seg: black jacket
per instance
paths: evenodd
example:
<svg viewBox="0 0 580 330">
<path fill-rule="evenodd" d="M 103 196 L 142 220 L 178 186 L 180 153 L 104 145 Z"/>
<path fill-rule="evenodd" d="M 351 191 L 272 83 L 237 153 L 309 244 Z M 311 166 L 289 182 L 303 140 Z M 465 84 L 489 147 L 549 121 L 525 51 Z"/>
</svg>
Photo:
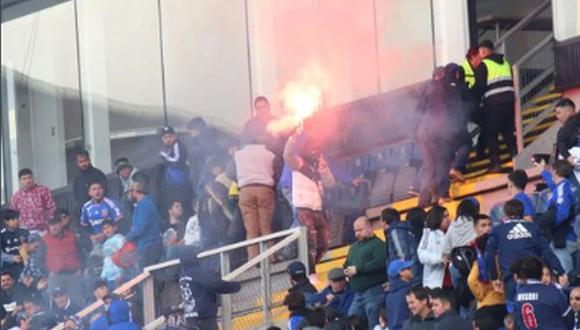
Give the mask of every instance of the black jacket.
<svg viewBox="0 0 580 330">
<path fill-rule="evenodd" d="M 76 313 L 80 311 L 80 308 L 76 305 L 71 302 L 69 297 L 69 304 L 63 309 L 58 308 L 55 303 L 52 310 L 51 311 L 52 315 L 56 318 L 57 322 L 63 322 L 71 316 L 75 315 Z"/>
<path fill-rule="evenodd" d="M 299 292 L 303 294 L 307 301 L 310 297 L 318 292 L 317 290 L 311 283 L 307 278 L 305 278 L 291 287 L 288 291 L 289 293 L 292 292 Z"/>
<path fill-rule="evenodd" d="M 417 315 L 413 316 L 405 322 L 404 322 L 403 326 L 403 330 L 431 330 L 435 329 L 436 320 L 432 314 L 431 314 L 424 319 Z M 450 329 L 445 329 L 448 330 Z"/>
<path fill-rule="evenodd" d="M 77 210 L 79 213 L 84 203 L 91 199 L 88 193 L 89 185 L 94 182 L 100 182 L 105 190 L 105 196 L 107 193 L 107 180 L 105 174 L 100 170 L 92 166 L 91 166 L 85 171 L 80 171 L 75 178 L 73 184 L 73 191 L 74 199 Z"/>
<path fill-rule="evenodd" d="M 580 136 L 580 114 L 576 114 L 571 117 L 568 120 L 559 130 L 557 134 L 556 153 L 556 160 L 559 155 L 567 159 L 570 156 L 569 149 L 578 145 L 579 140 Z"/>
<path fill-rule="evenodd" d="M 233 282 L 223 281 L 218 273 L 203 269 L 196 256 L 199 250 L 193 247 L 189 247 L 185 246 L 180 249 L 180 260 L 182 269 L 179 281 L 182 299 L 184 306 L 184 316 L 186 320 L 197 319 L 215 319 L 217 315 L 217 295 L 237 292 L 242 288 L 238 282 Z"/>
<path fill-rule="evenodd" d="M 469 321 L 461 317 L 453 310 L 449 310 L 438 318 L 437 317 L 434 329 L 437 330 L 447 330 L 451 329 L 456 330 L 471 330 L 472 326 Z"/>
</svg>

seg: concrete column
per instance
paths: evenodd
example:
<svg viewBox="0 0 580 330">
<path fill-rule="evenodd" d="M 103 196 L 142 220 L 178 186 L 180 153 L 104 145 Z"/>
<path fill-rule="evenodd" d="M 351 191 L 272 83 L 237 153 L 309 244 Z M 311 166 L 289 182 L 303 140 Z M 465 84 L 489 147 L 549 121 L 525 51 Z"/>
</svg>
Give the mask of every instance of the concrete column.
<svg viewBox="0 0 580 330">
<path fill-rule="evenodd" d="M 450 62 L 461 63 L 469 46 L 469 30 L 468 7 L 467 0 L 433 0 L 433 14 L 434 38 L 436 58 L 436 66 L 444 65 Z"/>
<path fill-rule="evenodd" d="M 580 35 L 580 0 L 552 0 L 553 23 L 554 27 L 554 35 L 556 40 L 561 41 L 575 36 Z"/>
<path fill-rule="evenodd" d="M 112 168 L 110 134 L 108 97 L 107 86 L 107 47 L 105 35 L 105 26 L 104 7 L 108 2 L 100 2 L 101 8 L 94 9 L 99 3 L 93 1 L 90 5 L 83 1 L 79 1 L 78 16 L 79 23 L 81 78 L 83 92 L 84 130 L 85 146 L 92 158 L 93 165 L 106 173 L 110 173 Z"/>
</svg>

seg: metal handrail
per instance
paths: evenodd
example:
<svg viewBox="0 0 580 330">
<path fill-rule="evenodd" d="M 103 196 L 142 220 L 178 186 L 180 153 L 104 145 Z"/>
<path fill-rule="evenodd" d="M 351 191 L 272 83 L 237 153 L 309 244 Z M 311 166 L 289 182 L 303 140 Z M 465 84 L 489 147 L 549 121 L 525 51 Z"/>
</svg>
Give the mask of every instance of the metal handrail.
<svg viewBox="0 0 580 330">
<path fill-rule="evenodd" d="M 496 48 L 501 45 L 503 46 L 507 40 L 527 26 L 534 19 L 538 16 L 546 9 L 551 5 L 552 0 L 545 0 L 533 10 L 525 17 L 515 25 L 507 32 L 495 41 L 494 45 Z"/>
<path fill-rule="evenodd" d="M 517 149 L 520 153 L 524 148 L 524 136 L 531 131 L 547 117 L 547 111 L 551 111 L 549 109 L 540 114 L 524 128 L 522 115 L 525 104 L 522 104 L 522 98 L 535 88 L 547 78 L 548 78 L 554 69 L 552 68 L 548 68 L 541 74 L 525 86 L 521 86 L 520 80 L 521 66 L 536 55 L 553 42 L 553 33 L 549 33 L 544 39 L 525 54 L 512 65 L 512 70 L 514 79 L 515 101 L 515 111 L 516 139 Z"/>
<path fill-rule="evenodd" d="M 258 264 L 263 262 L 289 244 L 298 240 L 303 247 L 299 252 L 299 259 L 307 265 L 308 257 L 306 248 L 307 244 L 305 227 L 297 227 L 286 230 L 259 237 L 249 240 L 206 251 L 198 254 L 198 258 L 202 259 L 213 256 L 218 255 L 223 258 L 224 254 L 230 251 L 252 245 L 259 244 L 286 236 L 286 237 L 233 271 L 222 276 L 223 280 L 232 280 Z M 174 259 L 153 265 L 144 268 L 142 273 L 122 285 L 113 292 L 120 295 L 127 292 L 134 287 L 151 278 L 151 274 L 156 271 L 179 265 L 180 263 L 179 259 Z M 81 319 L 94 312 L 104 304 L 103 301 L 97 301 L 75 314 Z M 144 304 L 146 323 L 158 322 L 160 318 L 154 319 L 154 305 L 150 304 Z M 144 285 L 145 297 L 151 297 L 154 293 L 153 283 L 149 281 L 149 285 Z M 51 329 L 54 330 L 63 330 L 64 326 L 62 323 Z M 231 307 L 228 312 L 231 314 Z"/>
</svg>

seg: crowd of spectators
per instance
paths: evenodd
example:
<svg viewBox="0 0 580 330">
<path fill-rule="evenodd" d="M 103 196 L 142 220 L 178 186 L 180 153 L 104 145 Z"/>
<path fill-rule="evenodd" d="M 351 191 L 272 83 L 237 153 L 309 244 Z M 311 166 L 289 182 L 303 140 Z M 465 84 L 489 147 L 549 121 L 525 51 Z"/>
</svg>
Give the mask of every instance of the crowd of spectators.
<svg viewBox="0 0 580 330">
<path fill-rule="evenodd" d="M 436 71 L 419 104 L 425 113 L 416 140 L 423 159 L 419 207 L 409 210 L 404 220 L 396 209 L 384 209 L 379 223 L 359 216 L 361 210 L 347 211 L 352 242 L 344 266 L 328 272 L 329 285 L 318 293 L 315 266 L 328 251 L 332 232 L 329 223 L 341 198 L 352 201 L 368 179 L 324 152 L 308 120 L 291 132 L 274 132 L 268 128 L 273 119 L 268 99 L 259 96 L 254 103 L 255 116 L 246 123 L 239 144 L 222 144 L 201 117 L 188 122 L 188 136 L 180 135 L 173 127 L 165 126 L 159 130 L 160 147 L 159 160 L 154 168 L 138 170 L 126 157 L 116 160 L 113 181 L 92 165 L 90 154 L 82 149 L 76 155 L 78 173 L 72 184 L 73 203 L 66 209 L 58 209 L 48 188 L 36 183 L 30 168 L 19 171 L 21 187 L 12 197 L 9 206 L 2 210 L 0 315 L 3 329 L 48 329 L 61 322 L 68 329 L 83 329 L 87 320 L 79 320 L 74 314 L 93 300 L 106 304 L 90 317 L 90 329 L 133 329 L 141 316 L 131 312 L 131 297 L 143 298 L 126 291 L 124 299 L 111 293 L 148 266 L 179 255 L 182 269 L 179 284 L 182 298 L 183 328 L 217 329 L 217 295 L 240 291 L 240 283 L 220 281 L 218 264 L 203 265 L 195 256 L 199 252 L 301 225 L 307 229 L 308 264 L 292 263 L 287 268 L 292 286 L 285 301 L 290 312 L 289 329 L 443 329 L 452 325 L 464 329 L 513 329 L 577 329 L 580 293 L 572 288 L 570 295 L 572 312 L 565 296 L 580 276 L 576 220 L 580 192 L 578 131 L 580 124 L 573 101 L 564 98 L 555 105 L 556 116 L 564 126 L 558 134 L 554 161 L 536 160 L 546 186 L 538 204 L 526 192 L 528 178 L 525 171 L 515 170 L 508 175 L 510 200 L 493 209 L 489 216 L 481 213 L 477 200 L 471 197 L 460 202 L 453 221 L 442 202 L 449 200 L 450 177 L 462 180 L 472 140 L 466 127 L 472 110 L 481 107 L 486 112 L 482 127 L 492 163 L 491 172 L 499 171 L 497 136 L 500 132 L 512 153 L 513 124 L 502 119 L 513 105 L 513 85 L 493 84 L 498 74 L 493 65 L 505 66 L 507 61 L 485 43 L 469 50 L 464 65 L 451 64 Z M 257 244 L 230 260 L 235 264 L 261 254 Z M 290 257 L 292 250 L 270 256 L 271 263 Z M 378 227 L 383 232 L 384 240 L 374 235 Z"/>
</svg>

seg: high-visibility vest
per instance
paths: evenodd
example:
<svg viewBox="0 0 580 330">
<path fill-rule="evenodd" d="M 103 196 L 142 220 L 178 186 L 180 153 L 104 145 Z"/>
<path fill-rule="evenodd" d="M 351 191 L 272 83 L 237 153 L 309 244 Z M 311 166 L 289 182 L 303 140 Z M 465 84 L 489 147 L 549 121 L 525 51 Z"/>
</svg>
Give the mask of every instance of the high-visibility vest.
<svg viewBox="0 0 580 330">
<path fill-rule="evenodd" d="M 474 72 L 468 60 L 465 60 L 461 65 L 462 69 L 463 68 L 465 79 L 464 79 L 467 86 L 470 90 L 474 86 L 476 81 Z"/>
<path fill-rule="evenodd" d="M 490 97 L 496 95 L 509 92 L 514 93 L 513 76 L 512 78 L 511 66 L 508 61 L 504 58 L 503 64 L 499 64 L 496 62 L 488 59 L 484 59 L 483 62 L 487 68 L 487 87 L 484 96 L 485 99 Z"/>
</svg>

